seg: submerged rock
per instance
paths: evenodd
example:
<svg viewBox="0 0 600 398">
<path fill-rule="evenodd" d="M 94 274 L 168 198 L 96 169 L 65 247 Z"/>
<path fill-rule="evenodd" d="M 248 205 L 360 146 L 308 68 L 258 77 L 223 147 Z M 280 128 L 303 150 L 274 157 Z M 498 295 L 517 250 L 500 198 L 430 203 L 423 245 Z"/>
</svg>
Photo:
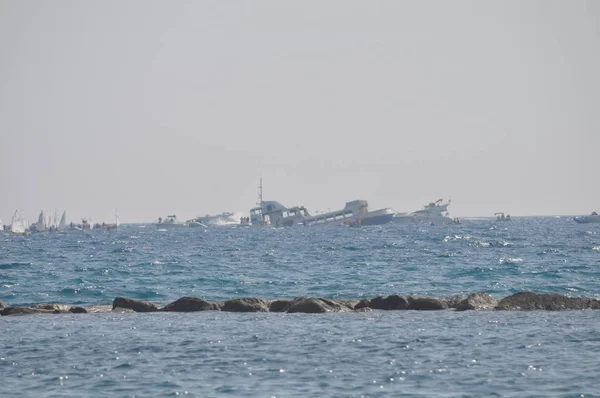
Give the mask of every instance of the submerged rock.
<svg viewBox="0 0 600 398">
<path fill-rule="evenodd" d="M 175 301 L 162 308 L 161 311 L 172 312 L 191 312 L 213 310 L 218 310 L 218 307 L 214 304 L 200 298 L 194 297 L 183 297 Z"/>
<path fill-rule="evenodd" d="M 520 292 L 507 297 L 499 301 L 495 308 L 498 310 L 546 310 L 550 311 L 569 310 L 596 309 L 600 309 L 600 302 L 596 299 L 573 297 L 557 294 L 539 294 L 531 292 Z"/>
<path fill-rule="evenodd" d="M 238 298 L 225 301 L 221 307 L 221 311 L 240 312 L 268 312 L 270 308 L 270 305 L 268 301 L 263 299 L 249 297 L 251 298 Z"/>
<path fill-rule="evenodd" d="M 37 309 L 47 310 L 52 311 L 56 313 L 64 313 L 69 312 L 69 311 L 71 307 L 67 305 L 59 304 L 41 303 L 43 304 L 37 304 L 30 307 L 30 308 Z"/>
<path fill-rule="evenodd" d="M 158 311 L 158 307 L 152 303 L 145 301 L 120 297 L 116 297 L 113 301 L 113 311 L 115 308 L 130 309 L 136 312 L 153 312 Z"/>
<path fill-rule="evenodd" d="M 496 306 L 498 304 L 498 300 L 493 299 L 490 295 L 483 293 L 475 293 L 470 295 L 459 303 L 456 307 L 456 311 L 475 310 L 493 310 Z"/>
<path fill-rule="evenodd" d="M 86 313 L 88 312 L 85 308 L 77 306 L 73 307 L 72 306 L 69 310 L 70 313 L 75 313 L 77 314 L 82 313 Z"/>
<path fill-rule="evenodd" d="M 1 310 L 5 308 L 9 306 L 5 303 L 1 301 L 0 302 L 0 310 Z"/>
</svg>

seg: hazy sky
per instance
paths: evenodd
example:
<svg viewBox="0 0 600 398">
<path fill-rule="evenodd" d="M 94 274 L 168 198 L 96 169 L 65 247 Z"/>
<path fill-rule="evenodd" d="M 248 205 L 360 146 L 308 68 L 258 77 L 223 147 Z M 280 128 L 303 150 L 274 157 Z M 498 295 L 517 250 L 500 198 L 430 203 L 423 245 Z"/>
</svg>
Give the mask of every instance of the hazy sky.
<svg viewBox="0 0 600 398">
<path fill-rule="evenodd" d="M 144 222 L 175 212 L 181 220 L 208 213 L 247 211 L 256 204 L 259 178 L 263 177 L 265 199 L 277 200 L 288 206 L 304 204 L 312 211 L 342 208 L 347 200 L 367 199 L 372 209 L 387 207 L 411 212 L 430 200 L 452 197 L 451 216 L 491 216 L 499 210 L 515 215 L 581 214 L 600 208 L 600 1 L 503 0 L 493 1 L 146 1 L 15 1 L 0 0 L 0 217 L 7 224 L 15 208 L 23 209 L 32 222 L 42 208 L 67 210 L 70 222 L 89 215 L 96 221 L 112 221 L 115 207 L 124 222 Z"/>
</svg>

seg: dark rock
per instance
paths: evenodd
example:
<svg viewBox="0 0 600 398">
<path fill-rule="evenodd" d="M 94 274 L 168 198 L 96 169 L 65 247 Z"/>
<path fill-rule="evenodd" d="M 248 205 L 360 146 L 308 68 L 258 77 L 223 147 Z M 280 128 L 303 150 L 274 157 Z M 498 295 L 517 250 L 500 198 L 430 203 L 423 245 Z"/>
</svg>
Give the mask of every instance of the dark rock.
<svg viewBox="0 0 600 398">
<path fill-rule="evenodd" d="M 525 311 L 534 310 L 546 310 L 550 311 L 569 310 L 596 309 L 600 309 L 600 305 L 598 300 L 587 298 L 571 297 L 558 294 L 540 294 L 529 292 L 520 292 L 504 298 L 499 301 L 495 309 L 500 310 L 521 310 Z"/>
<path fill-rule="evenodd" d="M 65 313 L 69 311 L 70 307 L 71 306 L 61 304 L 45 303 L 41 303 L 43 304 L 38 304 L 31 306 L 30 307 L 30 308 L 37 309 L 48 310 L 53 312 L 54 313 Z"/>
<path fill-rule="evenodd" d="M 162 308 L 161 311 L 172 312 L 192 312 L 199 311 L 214 310 L 218 309 L 214 304 L 197 297 L 183 297 L 175 301 Z"/>
<path fill-rule="evenodd" d="M 420 297 L 414 298 L 410 301 L 408 308 L 410 310 L 443 310 L 448 308 L 446 301 L 442 299 L 431 297 Z"/>
<path fill-rule="evenodd" d="M 461 295 L 458 296 L 451 296 L 443 298 L 444 302 L 445 301 L 448 308 L 452 308 L 455 309 L 468 297 Z"/>
<path fill-rule="evenodd" d="M 456 306 L 456 311 L 475 310 L 493 310 L 496 306 L 498 304 L 498 300 L 493 299 L 490 295 L 483 293 L 475 293 L 470 295 L 462 301 Z"/>
<path fill-rule="evenodd" d="M 126 309 L 130 309 L 136 312 L 153 312 L 158 311 L 158 307 L 152 303 L 145 301 L 120 297 L 116 297 L 112 303 L 113 309 L 118 308 Z"/>
<path fill-rule="evenodd" d="M 291 305 L 293 301 L 294 300 L 288 299 L 281 299 L 279 300 L 275 300 L 270 303 L 269 311 L 272 312 L 287 312 Z"/>
<path fill-rule="evenodd" d="M 224 302 L 221 308 L 222 311 L 239 312 L 269 312 L 269 302 L 263 299 L 255 298 L 236 298 Z"/>
<path fill-rule="evenodd" d="M 294 299 L 289 308 L 287 312 L 290 313 L 314 313 L 337 312 L 343 312 L 351 310 L 347 307 L 338 303 L 333 300 L 320 298 L 308 298 L 302 297 Z"/>
<path fill-rule="evenodd" d="M 69 310 L 70 313 L 86 313 L 88 312 L 85 308 L 77 306 L 75 307 L 71 307 Z"/>
<path fill-rule="evenodd" d="M 409 298 L 403 296 L 397 295 L 389 295 L 391 296 L 383 297 L 379 296 L 369 300 L 362 300 L 353 308 L 358 309 L 368 307 L 373 309 L 386 310 L 403 310 L 408 309 L 409 305 Z"/>
<path fill-rule="evenodd" d="M 52 314 L 56 310 L 51 310 L 39 308 L 25 307 L 6 307 L 0 311 L 0 315 L 4 316 L 15 315 L 41 314 Z"/>
</svg>

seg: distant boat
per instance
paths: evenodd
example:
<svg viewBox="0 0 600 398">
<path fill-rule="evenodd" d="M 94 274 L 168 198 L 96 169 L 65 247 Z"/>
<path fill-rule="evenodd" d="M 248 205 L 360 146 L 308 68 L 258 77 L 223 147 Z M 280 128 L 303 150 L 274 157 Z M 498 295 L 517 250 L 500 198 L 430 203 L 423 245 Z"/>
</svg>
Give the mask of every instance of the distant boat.
<svg viewBox="0 0 600 398">
<path fill-rule="evenodd" d="M 598 213 L 594 211 L 590 215 L 584 216 L 577 216 L 573 217 L 573 220 L 578 223 L 600 223 L 600 215 L 598 215 Z"/>
<path fill-rule="evenodd" d="M 62 232 L 67 230 L 66 219 L 66 211 L 63 211 L 60 221 L 56 229 L 58 232 Z"/>
<path fill-rule="evenodd" d="M 169 215 L 164 219 L 161 217 L 159 217 L 158 222 L 152 224 L 159 228 L 173 228 L 184 227 L 188 226 L 184 223 L 178 221 L 176 215 Z"/>
<path fill-rule="evenodd" d="M 505 214 L 501 212 L 500 212 L 493 214 L 497 216 L 496 219 L 496 221 L 511 221 L 510 213 L 505 216 Z"/>
<path fill-rule="evenodd" d="M 118 229 L 120 225 L 120 224 L 118 212 L 115 208 L 115 223 L 113 224 L 107 224 L 103 223 L 102 226 L 105 230 Z"/>
<path fill-rule="evenodd" d="M 17 210 L 13 215 L 11 224 L 10 229 L 11 234 L 21 236 L 29 235 L 30 233 L 25 217 Z"/>
<path fill-rule="evenodd" d="M 449 216 L 448 207 L 451 202 L 449 201 L 443 204 L 443 199 L 440 199 L 435 202 L 431 202 L 426 205 L 424 205 L 422 209 L 411 213 L 398 213 L 393 216 L 392 221 L 396 223 L 425 222 L 428 223 L 451 223 L 455 221 Z"/>
</svg>

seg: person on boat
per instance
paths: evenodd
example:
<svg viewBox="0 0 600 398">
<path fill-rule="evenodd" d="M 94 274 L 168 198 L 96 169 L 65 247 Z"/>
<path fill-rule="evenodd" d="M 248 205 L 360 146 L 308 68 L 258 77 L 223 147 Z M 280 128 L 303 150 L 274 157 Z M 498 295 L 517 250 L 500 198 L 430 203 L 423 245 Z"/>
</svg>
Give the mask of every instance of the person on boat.
<svg viewBox="0 0 600 398">
<path fill-rule="evenodd" d="M 158 219 L 158 223 L 162 223 L 162 217 L 159 217 Z"/>
</svg>

